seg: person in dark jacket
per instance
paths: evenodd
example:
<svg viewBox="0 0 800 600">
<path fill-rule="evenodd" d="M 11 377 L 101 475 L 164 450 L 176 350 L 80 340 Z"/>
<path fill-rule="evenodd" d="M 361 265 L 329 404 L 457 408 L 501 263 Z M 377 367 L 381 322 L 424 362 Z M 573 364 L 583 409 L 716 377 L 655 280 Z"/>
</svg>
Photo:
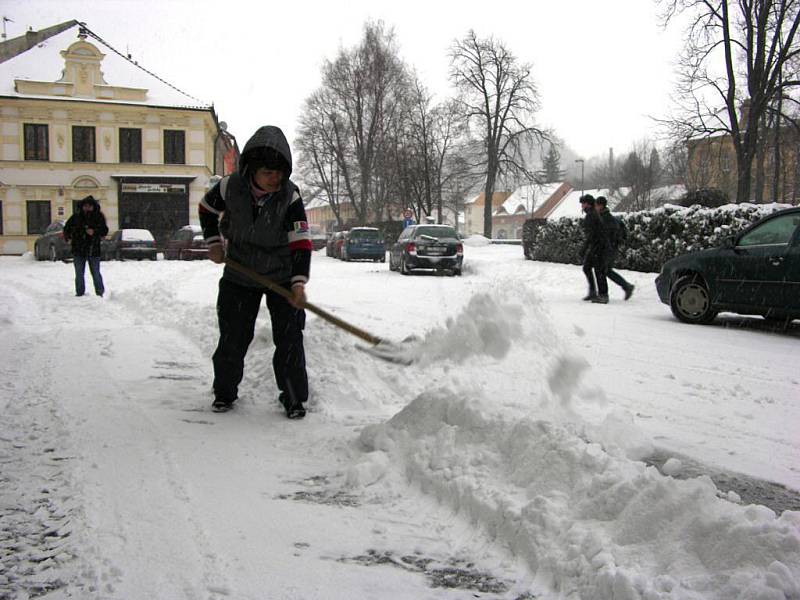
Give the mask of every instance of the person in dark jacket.
<svg viewBox="0 0 800 600">
<path fill-rule="evenodd" d="M 606 273 L 606 277 L 623 289 L 624 293 L 624 299 L 627 300 L 631 297 L 635 286 L 627 281 L 617 272 L 613 268 L 615 262 L 619 247 L 626 237 L 625 233 L 624 224 L 618 219 L 612 215 L 607 206 L 607 199 L 600 195 L 595 201 L 595 206 L 601 218 L 609 242 L 608 253 L 605 260 Z"/>
<path fill-rule="evenodd" d="M 85 292 L 85 268 L 88 262 L 96 295 L 103 296 L 104 292 L 104 284 L 100 269 L 100 240 L 108 234 L 108 229 L 105 218 L 97 201 L 90 195 L 81 200 L 77 210 L 66 222 L 64 228 L 64 239 L 70 242 L 74 258 L 75 282 L 75 288 L 76 296 L 83 296 Z"/>
<path fill-rule="evenodd" d="M 607 280 L 605 274 L 605 260 L 608 254 L 609 242 L 600 217 L 595 209 L 595 198 L 588 193 L 580 197 L 581 207 L 584 213 L 583 227 L 584 231 L 584 242 L 581 251 L 583 262 L 583 271 L 587 279 L 589 288 L 588 293 L 582 300 L 598 303 L 608 303 L 608 293 Z"/>
<path fill-rule="evenodd" d="M 304 405 L 308 397 L 308 385 L 303 341 L 305 286 L 309 279 L 312 244 L 304 206 L 297 187 L 291 180 L 292 158 L 288 142 L 279 127 L 265 126 L 258 129 L 245 145 L 236 172 L 223 178 L 208 191 L 199 205 L 199 217 L 205 239 L 209 246 L 209 258 L 217 264 L 229 259 L 249 268 L 281 285 L 291 292 L 291 300 L 265 288 L 226 265 L 218 287 L 217 310 L 220 337 L 213 359 L 214 374 L 212 411 L 224 412 L 232 408 L 238 396 L 238 388 L 243 376 L 244 358 L 254 335 L 255 323 L 263 295 L 270 314 L 274 346 L 273 369 L 280 401 L 290 419 L 303 418 L 306 413 Z"/>
</svg>

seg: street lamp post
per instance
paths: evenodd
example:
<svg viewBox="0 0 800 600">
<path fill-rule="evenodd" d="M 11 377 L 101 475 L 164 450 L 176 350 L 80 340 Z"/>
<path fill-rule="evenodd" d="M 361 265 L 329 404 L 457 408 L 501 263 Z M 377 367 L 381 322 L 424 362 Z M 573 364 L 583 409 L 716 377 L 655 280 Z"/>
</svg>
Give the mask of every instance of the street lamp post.
<svg viewBox="0 0 800 600">
<path fill-rule="evenodd" d="M 575 163 L 580 163 L 581 165 L 581 194 L 583 197 L 584 193 L 584 159 L 577 159 L 576 158 Z"/>
</svg>

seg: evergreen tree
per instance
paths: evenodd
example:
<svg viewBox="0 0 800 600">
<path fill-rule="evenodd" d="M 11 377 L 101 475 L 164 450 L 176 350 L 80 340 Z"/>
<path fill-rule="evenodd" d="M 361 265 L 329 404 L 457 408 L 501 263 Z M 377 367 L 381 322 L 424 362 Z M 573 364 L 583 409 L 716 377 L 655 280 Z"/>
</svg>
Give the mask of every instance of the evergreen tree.
<svg viewBox="0 0 800 600">
<path fill-rule="evenodd" d="M 538 178 L 545 183 L 551 183 L 563 181 L 565 175 L 565 171 L 561 169 L 561 157 L 559 152 L 555 145 L 551 143 L 547 155 L 542 157 L 543 167 L 537 174 Z"/>
</svg>

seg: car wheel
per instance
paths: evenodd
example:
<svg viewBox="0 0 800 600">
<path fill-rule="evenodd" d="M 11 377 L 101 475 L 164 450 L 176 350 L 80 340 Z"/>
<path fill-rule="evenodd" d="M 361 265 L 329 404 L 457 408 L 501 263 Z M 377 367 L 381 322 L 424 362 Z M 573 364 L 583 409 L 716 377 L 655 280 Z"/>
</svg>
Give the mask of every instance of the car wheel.
<svg viewBox="0 0 800 600">
<path fill-rule="evenodd" d="M 55 263 L 58 259 L 58 254 L 54 245 L 49 246 L 49 260 Z"/>
<path fill-rule="evenodd" d="M 411 273 L 411 269 L 408 268 L 406 264 L 405 257 L 401 257 L 400 268 L 400 270 L 401 274 L 405 275 L 409 275 Z"/>
<path fill-rule="evenodd" d="M 713 309 L 708 288 L 704 281 L 698 275 L 690 275 L 679 278 L 673 286 L 670 295 L 670 305 L 674 316 L 684 323 L 701 324 L 712 322 L 718 312 Z"/>
<path fill-rule="evenodd" d="M 386 262 L 386 258 L 384 254 L 380 259 L 379 259 L 381 263 L 385 263 Z"/>
<path fill-rule="evenodd" d="M 120 261 L 124 260 L 123 259 L 121 253 L 121 251 L 117 250 L 115 254 L 115 260 Z"/>
</svg>

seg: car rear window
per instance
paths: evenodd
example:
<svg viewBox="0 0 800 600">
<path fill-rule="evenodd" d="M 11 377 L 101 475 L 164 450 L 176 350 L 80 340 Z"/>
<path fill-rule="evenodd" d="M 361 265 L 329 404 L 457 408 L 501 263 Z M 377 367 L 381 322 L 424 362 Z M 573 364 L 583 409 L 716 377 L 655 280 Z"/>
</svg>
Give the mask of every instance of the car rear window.
<svg viewBox="0 0 800 600">
<path fill-rule="evenodd" d="M 150 231 L 141 229 L 126 229 L 121 232 L 121 239 L 127 241 L 153 241 L 154 238 Z"/>
<path fill-rule="evenodd" d="M 432 226 L 428 227 L 422 226 L 424 227 L 418 227 L 415 235 L 418 237 L 424 235 L 437 238 L 456 238 L 457 236 L 455 230 L 450 227 L 434 227 Z"/>
<path fill-rule="evenodd" d="M 350 234 L 351 239 L 355 239 L 374 240 L 380 239 L 380 232 L 376 230 L 353 230 Z"/>
</svg>

